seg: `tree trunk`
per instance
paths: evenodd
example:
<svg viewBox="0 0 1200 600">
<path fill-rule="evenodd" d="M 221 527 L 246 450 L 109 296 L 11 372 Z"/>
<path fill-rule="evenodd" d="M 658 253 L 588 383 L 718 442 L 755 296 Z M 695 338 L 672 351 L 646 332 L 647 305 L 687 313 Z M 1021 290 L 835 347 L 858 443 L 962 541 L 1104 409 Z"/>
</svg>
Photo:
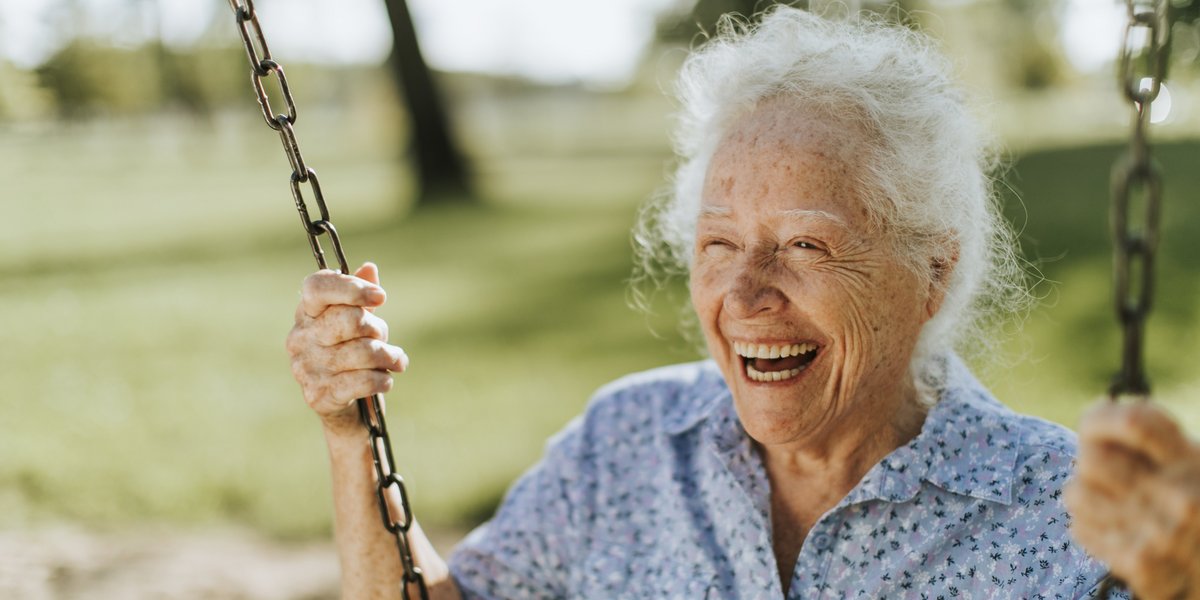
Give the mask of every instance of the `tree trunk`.
<svg viewBox="0 0 1200 600">
<path fill-rule="evenodd" d="M 410 149 L 415 166 L 418 206 L 445 201 L 462 201 L 471 199 L 470 179 L 466 162 L 450 132 L 449 120 L 434 80 L 420 50 L 413 22 L 405 0 L 384 0 L 393 32 L 393 48 L 389 63 L 400 92 L 410 114 L 412 135 Z"/>
</svg>

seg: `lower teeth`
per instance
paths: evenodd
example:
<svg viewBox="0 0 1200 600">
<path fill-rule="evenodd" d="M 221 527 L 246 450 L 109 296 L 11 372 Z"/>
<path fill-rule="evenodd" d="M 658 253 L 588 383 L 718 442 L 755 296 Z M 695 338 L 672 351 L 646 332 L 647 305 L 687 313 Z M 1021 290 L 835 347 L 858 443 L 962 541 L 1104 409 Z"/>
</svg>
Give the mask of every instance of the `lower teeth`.
<svg viewBox="0 0 1200 600">
<path fill-rule="evenodd" d="M 746 371 L 749 378 L 754 381 L 763 382 L 767 382 L 787 380 L 796 376 L 803 370 L 803 367 L 795 368 L 786 370 L 762 372 L 757 370 L 752 365 L 746 364 Z"/>
</svg>

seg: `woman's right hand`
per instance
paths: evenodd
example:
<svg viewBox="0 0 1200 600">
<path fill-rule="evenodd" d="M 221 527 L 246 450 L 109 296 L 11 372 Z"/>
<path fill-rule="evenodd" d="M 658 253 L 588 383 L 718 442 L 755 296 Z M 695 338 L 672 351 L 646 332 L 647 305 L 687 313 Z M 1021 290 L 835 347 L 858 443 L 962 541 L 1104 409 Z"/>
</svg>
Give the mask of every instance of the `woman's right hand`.
<svg viewBox="0 0 1200 600">
<path fill-rule="evenodd" d="M 287 338 L 286 348 L 290 356 L 293 375 L 300 385 L 306 402 L 317 414 L 328 432 L 336 434 L 358 432 L 361 427 L 354 401 L 359 398 L 390 391 L 393 381 L 391 372 L 401 372 L 408 366 L 408 358 L 401 348 L 388 344 L 388 328 L 385 321 L 372 312 L 386 300 L 386 294 L 380 286 L 377 266 L 366 262 L 353 276 L 324 269 L 308 276 L 303 283 L 300 303 L 295 314 L 295 324 Z"/>
</svg>

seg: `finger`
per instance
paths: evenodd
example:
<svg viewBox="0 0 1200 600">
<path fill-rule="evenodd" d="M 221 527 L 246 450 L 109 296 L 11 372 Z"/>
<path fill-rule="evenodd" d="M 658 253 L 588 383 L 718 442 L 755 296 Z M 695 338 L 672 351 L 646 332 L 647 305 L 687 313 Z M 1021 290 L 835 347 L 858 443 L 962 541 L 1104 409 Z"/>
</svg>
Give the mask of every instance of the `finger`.
<svg viewBox="0 0 1200 600">
<path fill-rule="evenodd" d="M 1098 487 L 1113 495 L 1122 495 L 1137 486 L 1139 482 L 1156 469 L 1144 454 L 1130 451 L 1128 447 L 1108 442 L 1091 442 L 1080 443 L 1075 475 L 1079 479 Z"/>
<path fill-rule="evenodd" d="M 379 271 L 377 265 L 371 262 L 366 262 L 355 271 L 355 276 L 376 285 L 380 285 Z M 367 307 L 367 311 L 373 311 L 375 307 Z"/>
<path fill-rule="evenodd" d="M 1139 597 L 1153 599 L 1159 598 L 1166 599 L 1181 598 L 1187 586 L 1187 570 L 1182 568 L 1187 555 L 1181 552 L 1190 552 L 1190 548 L 1180 548 L 1172 537 L 1161 533 L 1146 531 L 1139 543 L 1132 547 L 1128 554 L 1127 560 L 1123 560 L 1119 568 L 1114 565 L 1114 571 L 1129 583 L 1131 588 Z"/>
<path fill-rule="evenodd" d="M 386 342 L 388 338 L 388 325 L 383 319 L 360 307 L 343 305 L 336 305 L 328 308 L 308 326 L 317 344 L 328 347 L 347 341 L 360 338 L 371 338 Z"/>
<path fill-rule="evenodd" d="M 1146 456 L 1157 466 L 1173 459 L 1186 452 L 1189 446 L 1188 441 L 1174 420 L 1160 409 L 1147 402 L 1124 404 L 1104 402 L 1090 410 L 1081 422 L 1079 433 L 1081 442 L 1105 442 L 1123 445 Z"/>
<path fill-rule="evenodd" d="M 1111 496 L 1096 487 L 1077 480 L 1067 486 L 1064 492 L 1064 502 L 1071 511 L 1071 533 L 1089 553 L 1108 564 L 1113 573 L 1130 584 L 1140 597 L 1150 598 L 1169 597 L 1181 587 L 1183 580 L 1178 575 L 1183 559 L 1193 546 L 1181 547 L 1176 531 L 1158 514 L 1161 509 L 1154 494 L 1126 494 L 1120 497 Z"/>
<path fill-rule="evenodd" d="M 341 274 L 331 270 L 322 270 L 308 276 L 302 285 L 301 304 L 302 310 L 307 317 L 316 318 L 330 306 L 339 305 L 346 305 L 366 307 L 375 307 L 383 304 L 387 295 L 381 287 L 358 277 Z"/>
<path fill-rule="evenodd" d="M 380 285 L 380 282 L 378 266 L 372 262 L 364 262 L 364 264 L 355 271 L 355 276 L 377 285 Z"/>
<path fill-rule="evenodd" d="M 358 338 L 322 350 L 321 354 L 326 354 L 328 358 L 324 362 L 328 372 L 335 373 L 365 369 L 377 369 L 402 372 L 407 368 L 408 358 L 405 352 L 399 347 L 372 338 Z"/>
<path fill-rule="evenodd" d="M 1148 497 L 1153 498 L 1156 505 L 1156 512 L 1166 530 L 1170 533 L 1171 545 L 1183 556 L 1193 556 L 1181 550 L 1200 543 L 1200 483 L 1197 479 L 1193 470 L 1177 469 L 1145 482 L 1141 488 Z M 1200 564 L 1200 556 L 1195 561 Z"/>
<path fill-rule="evenodd" d="M 1081 481 L 1075 480 L 1065 488 L 1063 497 L 1071 516 L 1070 533 L 1092 555 L 1110 564 L 1128 554 L 1137 537 L 1137 532 L 1131 525 L 1127 502 L 1123 502 L 1100 489 Z"/>
<path fill-rule="evenodd" d="M 368 397 L 374 394 L 385 394 L 391 390 L 394 382 L 393 376 L 389 372 L 373 369 L 363 369 L 341 372 L 329 378 L 329 392 L 313 408 L 320 414 L 330 414 L 344 410 L 357 399 Z"/>
</svg>

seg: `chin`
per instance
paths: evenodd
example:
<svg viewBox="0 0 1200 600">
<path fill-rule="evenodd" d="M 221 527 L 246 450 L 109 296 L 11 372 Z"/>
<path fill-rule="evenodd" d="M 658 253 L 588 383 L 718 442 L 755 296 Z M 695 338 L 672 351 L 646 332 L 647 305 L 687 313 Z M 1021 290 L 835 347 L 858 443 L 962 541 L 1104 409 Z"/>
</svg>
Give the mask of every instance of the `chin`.
<svg viewBox="0 0 1200 600">
<path fill-rule="evenodd" d="M 746 433 L 758 443 L 766 445 L 784 444 L 799 441 L 816 435 L 830 420 L 833 404 L 818 386 L 798 385 L 782 386 L 775 384 L 738 385 L 730 386 L 736 411 Z"/>
</svg>

